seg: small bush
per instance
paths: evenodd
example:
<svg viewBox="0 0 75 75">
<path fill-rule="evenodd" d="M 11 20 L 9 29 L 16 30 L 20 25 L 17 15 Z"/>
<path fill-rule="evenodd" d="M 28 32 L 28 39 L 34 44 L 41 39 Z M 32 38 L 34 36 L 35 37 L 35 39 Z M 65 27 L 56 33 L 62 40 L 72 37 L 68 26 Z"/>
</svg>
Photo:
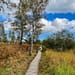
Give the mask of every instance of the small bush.
<svg viewBox="0 0 75 75">
<path fill-rule="evenodd" d="M 44 45 L 42 48 L 42 52 L 45 52 L 46 51 L 46 47 Z"/>
</svg>

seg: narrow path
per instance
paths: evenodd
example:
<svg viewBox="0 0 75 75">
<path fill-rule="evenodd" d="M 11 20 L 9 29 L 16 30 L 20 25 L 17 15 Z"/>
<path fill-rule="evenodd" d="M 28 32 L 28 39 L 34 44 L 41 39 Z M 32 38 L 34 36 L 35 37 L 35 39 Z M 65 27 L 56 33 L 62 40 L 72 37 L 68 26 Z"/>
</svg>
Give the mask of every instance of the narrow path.
<svg viewBox="0 0 75 75">
<path fill-rule="evenodd" d="M 41 50 L 40 52 L 39 50 L 37 55 L 31 63 L 28 70 L 27 69 L 27 73 L 24 75 L 37 75 L 38 74 L 38 70 L 39 64 L 41 57 Z"/>
</svg>

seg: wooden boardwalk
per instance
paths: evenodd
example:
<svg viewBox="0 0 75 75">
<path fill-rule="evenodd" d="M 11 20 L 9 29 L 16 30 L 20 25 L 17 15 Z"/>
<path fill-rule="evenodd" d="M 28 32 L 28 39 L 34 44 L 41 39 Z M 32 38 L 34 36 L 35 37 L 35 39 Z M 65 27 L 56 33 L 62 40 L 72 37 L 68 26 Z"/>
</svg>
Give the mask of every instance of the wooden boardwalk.
<svg viewBox="0 0 75 75">
<path fill-rule="evenodd" d="M 38 51 L 37 55 L 33 60 L 30 65 L 28 70 L 27 71 L 25 75 L 38 75 L 38 70 L 39 64 L 41 57 L 41 51 Z"/>
</svg>

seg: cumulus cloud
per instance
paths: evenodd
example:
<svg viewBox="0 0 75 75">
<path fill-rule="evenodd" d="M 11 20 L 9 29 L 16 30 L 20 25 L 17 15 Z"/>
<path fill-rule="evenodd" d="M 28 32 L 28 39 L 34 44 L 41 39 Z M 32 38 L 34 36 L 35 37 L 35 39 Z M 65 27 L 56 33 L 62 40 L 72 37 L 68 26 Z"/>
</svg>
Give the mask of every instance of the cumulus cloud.
<svg viewBox="0 0 75 75">
<path fill-rule="evenodd" d="M 65 13 L 70 12 L 74 13 L 75 11 L 75 0 L 49 0 L 49 1 L 46 11 L 52 13 Z"/>
<path fill-rule="evenodd" d="M 50 21 L 44 20 L 46 19 L 41 19 L 40 22 L 45 25 L 43 26 L 42 31 L 44 33 L 49 33 L 50 32 L 51 33 L 57 31 L 55 27 L 56 26 L 52 26 L 52 22 Z M 54 30 L 54 31 L 53 32 L 53 30 Z"/>
<path fill-rule="evenodd" d="M 13 3 L 14 3 L 18 4 L 20 0 L 9 0 Z"/>
<path fill-rule="evenodd" d="M 46 19 L 41 19 L 41 23 L 45 25 L 42 29 L 42 33 L 55 33 L 63 30 L 66 29 L 72 32 L 75 32 L 75 20 L 69 21 L 69 20 L 65 18 L 61 19 L 62 18 L 56 18 L 56 19 L 52 21 L 44 20 Z"/>
</svg>

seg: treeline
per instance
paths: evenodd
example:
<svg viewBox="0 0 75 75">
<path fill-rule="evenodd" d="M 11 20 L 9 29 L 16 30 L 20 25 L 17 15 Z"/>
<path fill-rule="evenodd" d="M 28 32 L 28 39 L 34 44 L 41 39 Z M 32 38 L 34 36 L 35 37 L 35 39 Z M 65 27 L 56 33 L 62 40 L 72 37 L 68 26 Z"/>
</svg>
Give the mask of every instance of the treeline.
<svg viewBox="0 0 75 75">
<path fill-rule="evenodd" d="M 63 32 L 59 32 L 53 35 L 53 37 L 48 37 L 47 39 L 43 40 L 43 44 L 46 48 L 50 48 L 56 50 L 62 51 L 71 49 L 75 48 L 75 39 L 72 33 L 66 30 L 61 31 Z"/>
<path fill-rule="evenodd" d="M 7 34 L 4 29 L 6 28 L 4 26 L 1 22 L 0 24 L 0 42 L 8 43 L 15 44 L 20 44 L 21 46 L 20 41 L 21 37 L 20 32 L 13 30 L 12 32 L 11 30 L 7 31 Z M 23 34 L 22 40 L 21 40 L 23 44 L 27 43 L 25 44 L 31 44 L 31 35 L 27 33 L 28 34 Z M 37 37 L 36 39 L 34 35 L 33 39 L 33 44 L 40 44 L 40 40 L 38 40 L 38 34 L 36 35 Z"/>
</svg>

